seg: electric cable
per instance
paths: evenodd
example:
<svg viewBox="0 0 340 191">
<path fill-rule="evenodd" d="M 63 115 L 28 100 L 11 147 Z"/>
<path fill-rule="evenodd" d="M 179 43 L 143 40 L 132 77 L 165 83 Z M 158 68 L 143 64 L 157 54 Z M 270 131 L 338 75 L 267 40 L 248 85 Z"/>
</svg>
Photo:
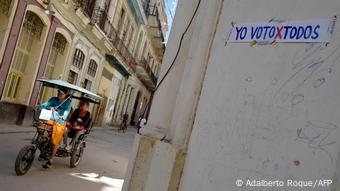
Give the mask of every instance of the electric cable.
<svg viewBox="0 0 340 191">
<path fill-rule="evenodd" d="M 179 46 L 178 47 L 174 58 L 170 66 L 162 78 L 159 82 L 154 91 L 152 94 L 154 94 L 158 89 L 163 82 L 164 80 L 172 69 L 178 57 L 180 51 L 182 47 L 183 40 L 185 35 L 189 29 L 196 15 L 201 3 L 201 0 L 198 0 L 198 2 L 194 12 L 185 30 L 182 34 L 179 42 Z M 146 111 L 147 110 L 150 105 L 151 107 L 151 101 L 153 100 L 150 100 L 146 106 L 142 116 L 144 116 Z"/>
</svg>

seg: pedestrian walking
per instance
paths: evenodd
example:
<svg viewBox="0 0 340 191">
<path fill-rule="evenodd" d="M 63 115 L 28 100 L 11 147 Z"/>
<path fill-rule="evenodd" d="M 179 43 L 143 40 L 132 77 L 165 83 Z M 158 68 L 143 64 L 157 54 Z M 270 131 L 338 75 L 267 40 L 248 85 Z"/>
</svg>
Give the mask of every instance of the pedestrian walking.
<svg viewBox="0 0 340 191">
<path fill-rule="evenodd" d="M 140 129 L 144 127 L 146 123 L 146 121 L 145 117 L 143 117 L 141 116 L 138 121 L 137 132 L 139 135 L 140 133 Z"/>
</svg>

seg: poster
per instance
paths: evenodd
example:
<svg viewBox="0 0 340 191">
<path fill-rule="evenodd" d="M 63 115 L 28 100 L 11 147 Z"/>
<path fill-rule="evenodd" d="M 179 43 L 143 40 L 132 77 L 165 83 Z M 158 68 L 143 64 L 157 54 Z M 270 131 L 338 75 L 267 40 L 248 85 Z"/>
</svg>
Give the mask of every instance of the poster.
<svg viewBox="0 0 340 191">
<path fill-rule="evenodd" d="M 228 38 L 228 42 L 271 42 L 275 41 L 278 42 L 329 42 L 334 29 L 335 23 L 335 19 L 323 19 L 321 20 L 299 21 L 293 21 L 278 23 L 271 22 L 259 23 L 243 23 L 235 24 Z"/>
</svg>

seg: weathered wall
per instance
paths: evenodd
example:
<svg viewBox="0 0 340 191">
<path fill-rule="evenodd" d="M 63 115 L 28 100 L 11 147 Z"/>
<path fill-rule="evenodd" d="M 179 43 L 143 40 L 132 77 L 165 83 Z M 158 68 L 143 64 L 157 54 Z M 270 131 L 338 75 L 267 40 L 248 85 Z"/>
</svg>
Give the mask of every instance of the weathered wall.
<svg viewBox="0 0 340 191">
<path fill-rule="evenodd" d="M 195 21 L 191 26 L 186 35 L 183 39 L 181 50 L 178 55 L 178 57 L 171 71 L 164 80 L 162 84 L 156 92 L 155 92 L 153 100 L 150 111 L 150 114 L 148 122 L 148 127 L 158 128 L 167 133 L 169 127 L 171 123 L 172 114 L 176 101 L 176 97 L 181 81 L 181 76 L 186 65 L 185 61 L 187 57 L 189 52 L 188 52 L 191 41 L 192 30 L 195 25 Z M 159 79 L 158 83 L 160 83 L 160 79 L 162 79 L 166 72 L 169 68 L 174 59 L 176 53 L 179 47 L 180 39 L 188 24 L 190 20 L 195 8 L 192 4 L 196 4 L 197 0 L 188 0 L 184 1 L 179 1 L 177 10 L 172 29 L 164 56 L 162 66 L 160 72 Z M 189 12 L 192 15 L 187 16 Z"/>
<path fill-rule="evenodd" d="M 194 125 L 179 191 L 234 190 L 248 190 L 244 188 L 238 188 L 235 184 L 236 179 L 279 180 L 295 179 L 296 180 L 337 179 L 339 171 L 340 126 L 340 90 L 339 86 L 340 78 L 340 25 L 338 20 L 332 41 L 327 45 L 319 43 L 315 44 L 295 43 L 259 46 L 252 47 L 248 44 L 242 43 L 232 43 L 225 45 L 225 40 L 231 28 L 231 22 L 266 22 L 273 18 L 295 20 L 322 19 L 340 15 L 340 1 L 336 0 L 323 1 L 319 0 L 261 0 L 255 1 L 233 0 L 223 2 L 223 8 L 212 48 Z M 334 182 L 333 187 L 318 188 L 317 190 L 340 190 Z"/>
</svg>

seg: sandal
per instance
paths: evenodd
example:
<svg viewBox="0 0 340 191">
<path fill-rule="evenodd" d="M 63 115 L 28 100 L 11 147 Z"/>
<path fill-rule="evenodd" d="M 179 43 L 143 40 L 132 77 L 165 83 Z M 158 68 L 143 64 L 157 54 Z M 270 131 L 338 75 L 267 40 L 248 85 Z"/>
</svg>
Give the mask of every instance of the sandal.
<svg viewBox="0 0 340 191">
<path fill-rule="evenodd" d="M 47 169 L 52 167 L 52 160 L 48 160 L 45 164 L 42 165 L 43 168 Z"/>
</svg>

